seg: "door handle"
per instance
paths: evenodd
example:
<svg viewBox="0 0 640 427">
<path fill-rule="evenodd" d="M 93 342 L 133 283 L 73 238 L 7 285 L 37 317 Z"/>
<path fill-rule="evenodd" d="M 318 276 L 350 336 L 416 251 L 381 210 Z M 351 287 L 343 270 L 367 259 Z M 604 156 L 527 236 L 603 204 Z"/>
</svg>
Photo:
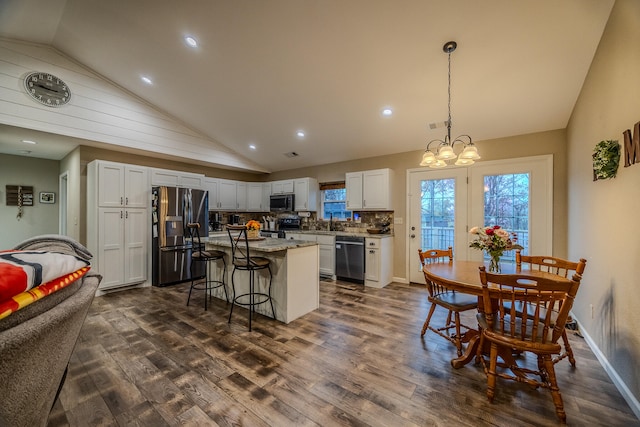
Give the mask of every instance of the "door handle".
<svg viewBox="0 0 640 427">
<path fill-rule="evenodd" d="M 415 234 L 411 234 L 410 236 L 412 239 L 415 238 Z"/>
</svg>

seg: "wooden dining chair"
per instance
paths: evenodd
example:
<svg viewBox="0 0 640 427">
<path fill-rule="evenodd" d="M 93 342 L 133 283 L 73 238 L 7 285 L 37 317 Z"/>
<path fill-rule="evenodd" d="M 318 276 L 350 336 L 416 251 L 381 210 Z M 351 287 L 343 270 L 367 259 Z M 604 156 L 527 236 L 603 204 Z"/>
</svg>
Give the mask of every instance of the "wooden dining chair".
<svg viewBox="0 0 640 427">
<path fill-rule="evenodd" d="M 423 337 L 428 329 L 434 332 L 453 343 L 456 347 L 458 356 L 462 356 L 461 328 L 473 329 L 461 323 L 460 318 L 460 313 L 469 310 L 473 310 L 477 309 L 478 303 L 477 297 L 453 291 L 449 289 L 443 284 L 430 279 L 425 275 L 426 286 L 429 294 L 428 300 L 431 304 L 429 312 L 422 328 L 421 335 Z M 451 246 L 446 250 L 431 249 L 426 251 L 418 250 L 421 264 L 423 268 L 428 264 L 446 262 L 451 263 L 453 260 L 453 252 Z M 429 324 L 437 306 L 440 306 L 448 310 L 445 326 L 433 327 Z M 455 334 L 448 332 L 452 329 L 455 329 Z"/>
<path fill-rule="evenodd" d="M 550 276 L 540 277 L 524 274 L 497 274 L 487 273 L 484 266 L 480 268 L 480 278 L 483 290 L 482 299 L 483 303 L 482 310 L 477 317 L 482 331 L 480 349 L 490 342 L 490 350 L 488 366 L 484 356 L 480 357 L 487 377 L 487 397 L 491 403 L 494 397 L 497 377 L 508 379 L 528 384 L 536 388 L 541 387 L 549 389 L 556 409 L 556 414 L 561 421 L 566 424 L 566 416 L 556 377 L 552 356 L 561 352 L 562 348 L 558 342 L 562 335 L 567 318 L 580 284 L 581 276 L 577 273 L 570 279 Z M 523 353 L 529 352 L 537 356 L 537 367 L 518 365 L 514 358 L 507 363 L 498 363 L 499 353 L 510 355 L 513 351 Z M 520 314 L 515 311 L 518 306 L 527 306 Z M 548 310 L 547 307 L 559 307 L 559 310 Z"/>
<path fill-rule="evenodd" d="M 549 256 L 538 256 L 522 255 L 520 249 L 516 249 L 516 263 L 517 271 L 520 271 L 523 263 L 529 266 L 529 270 L 535 270 L 548 272 L 566 278 L 573 274 L 577 273 L 582 277 L 586 267 L 586 261 L 583 257 L 577 262 L 569 261 L 561 258 Z M 576 367 L 576 361 L 568 339 L 566 329 L 563 329 L 562 337 L 564 349 L 562 353 L 552 360 L 556 363 L 567 357 L 572 367 Z"/>
</svg>

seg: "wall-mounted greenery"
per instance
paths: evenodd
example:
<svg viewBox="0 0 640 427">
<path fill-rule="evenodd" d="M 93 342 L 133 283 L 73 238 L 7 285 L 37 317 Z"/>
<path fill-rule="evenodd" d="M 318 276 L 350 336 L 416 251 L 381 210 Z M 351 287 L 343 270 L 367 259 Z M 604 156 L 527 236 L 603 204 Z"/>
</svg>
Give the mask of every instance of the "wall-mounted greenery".
<svg viewBox="0 0 640 427">
<path fill-rule="evenodd" d="M 593 157 L 593 180 L 615 178 L 618 169 L 620 157 L 620 145 L 617 140 L 602 140 L 595 147 Z"/>
</svg>

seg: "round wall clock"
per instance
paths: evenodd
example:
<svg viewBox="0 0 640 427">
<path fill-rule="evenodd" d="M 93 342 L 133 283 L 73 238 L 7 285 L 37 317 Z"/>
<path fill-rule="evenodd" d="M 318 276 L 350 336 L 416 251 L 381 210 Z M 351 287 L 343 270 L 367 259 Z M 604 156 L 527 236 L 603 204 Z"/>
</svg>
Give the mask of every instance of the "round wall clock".
<svg viewBox="0 0 640 427">
<path fill-rule="evenodd" d="M 32 72 L 25 77 L 24 83 L 27 93 L 38 102 L 49 107 L 58 107 L 67 104 L 71 98 L 71 92 L 67 84 L 57 77 L 51 74 L 42 72 Z"/>
</svg>

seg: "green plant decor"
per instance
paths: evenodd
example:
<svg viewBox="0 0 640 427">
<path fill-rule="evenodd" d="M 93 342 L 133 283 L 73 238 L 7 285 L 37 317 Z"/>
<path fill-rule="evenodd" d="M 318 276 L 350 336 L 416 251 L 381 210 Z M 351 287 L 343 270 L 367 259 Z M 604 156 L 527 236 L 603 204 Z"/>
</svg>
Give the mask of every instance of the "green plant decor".
<svg viewBox="0 0 640 427">
<path fill-rule="evenodd" d="M 618 169 L 620 157 L 620 145 L 617 140 L 602 140 L 595 147 L 593 157 L 593 162 L 594 180 L 615 178 Z"/>
</svg>

